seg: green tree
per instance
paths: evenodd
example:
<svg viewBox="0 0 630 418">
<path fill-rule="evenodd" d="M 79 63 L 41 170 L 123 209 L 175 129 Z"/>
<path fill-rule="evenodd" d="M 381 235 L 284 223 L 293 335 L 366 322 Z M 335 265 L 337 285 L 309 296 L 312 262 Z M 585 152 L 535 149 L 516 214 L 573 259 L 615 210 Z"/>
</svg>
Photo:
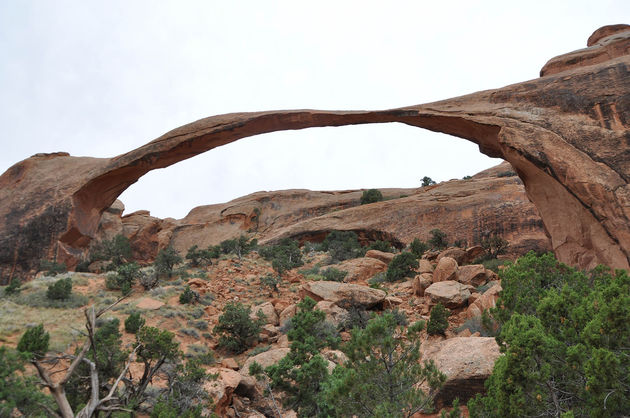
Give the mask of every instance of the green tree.
<svg viewBox="0 0 630 418">
<path fill-rule="evenodd" d="M 72 291 L 72 281 L 70 277 L 58 280 L 54 283 L 50 284 L 46 294 L 48 299 L 55 300 L 66 300 L 70 298 Z"/>
<path fill-rule="evenodd" d="M 189 248 L 185 258 L 190 261 L 191 267 L 196 267 L 204 265 L 212 265 L 212 259 L 218 257 L 212 257 L 215 255 L 211 248 L 205 249 L 199 249 L 197 244 Z"/>
<path fill-rule="evenodd" d="M 67 271 L 67 266 L 63 263 L 58 263 L 55 261 L 41 260 L 40 265 L 40 270 L 45 271 L 45 275 L 50 276 L 55 276 L 59 274 L 63 273 Z"/>
<path fill-rule="evenodd" d="M 234 254 L 240 259 L 245 255 L 254 250 L 257 246 L 257 240 L 255 239 L 249 240 L 245 235 L 241 235 L 235 239 L 225 240 L 220 243 L 221 252 L 225 254 Z"/>
<path fill-rule="evenodd" d="M 361 205 L 373 203 L 378 202 L 383 200 L 383 196 L 379 189 L 370 189 L 368 190 L 363 191 L 360 201 Z"/>
<path fill-rule="evenodd" d="M 364 329 L 354 328 L 351 339 L 342 349 L 349 359 L 345 364 L 336 367 L 330 379 L 326 381 L 322 398 L 331 410 L 333 416 L 380 417 L 409 417 L 418 412 L 431 410 L 434 392 L 444 383 L 446 377 L 438 371 L 432 362 L 420 363 L 420 332 L 424 326 L 422 322 L 414 324 L 406 330 L 398 324 L 393 314 L 386 313 L 372 318 Z M 424 383 L 431 389 L 426 395 L 419 387 Z"/>
<path fill-rule="evenodd" d="M 335 230 L 328 234 L 321 244 L 322 251 L 328 251 L 331 257 L 332 262 L 335 263 L 349 259 L 363 256 L 364 252 L 358 240 L 358 237 L 356 233 L 352 231 L 339 231 Z"/>
<path fill-rule="evenodd" d="M 482 240 L 481 245 L 487 252 L 489 257 L 493 259 L 497 259 L 497 256 L 505 253 L 509 245 L 508 241 L 497 235 L 493 235 Z"/>
<path fill-rule="evenodd" d="M 279 275 L 283 275 L 286 271 L 302 266 L 304 263 L 302 257 L 302 253 L 296 240 L 286 238 L 281 240 L 278 245 L 265 246 L 258 250 L 259 254 L 265 259 L 272 262 L 272 266 Z"/>
<path fill-rule="evenodd" d="M 15 351 L 6 346 L 0 346 L 0 417 L 9 417 L 13 416 L 16 409 L 22 416 L 33 417 L 44 417 L 52 410 L 50 398 L 42 393 L 36 385 L 37 381 L 34 377 L 25 373 L 24 363 L 28 360 L 28 355 L 21 353 Z"/>
<path fill-rule="evenodd" d="M 269 378 L 271 388 L 281 390 L 286 394 L 285 401 L 285 407 L 295 409 L 301 417 L 317 416 L 322 413 L 324 406 L 321 401 L 320 395 L 322 383 L 328 378 L 327 362 L 319 352 L 325 347 L 336 347 L 340 341 L 335 330 L 327 325 L 324 312 L 314 309 L 316 302 L 307 296 L 303 301 L 298 304 L 298 312 L 290 319 L 290 329 L 287 334 L 290 344 L 290 352 L 276 364 L 265 369 L 265 373 Z M 250 370 L 257 374 L 262 373 L 262 368 L 255 366 Z"/>
<path fill-rule="evenodd" d="M 184 291 L 180 294 L 179 299 L 180 304 L 193 304 L 199 300 L 199 294 L 191 289 L 187 284 Z"/>
<path fill-rule="evenodd" d="M 170 246 L 159 251 L 156 257 L 154 264 L 155 268 L 158 273 L 167 275 L 170 278 L 172 274 L 174 266 L 175 266 L 183 261 L 182 257 L 177 253 L 175 249 Z"/>
<path fill-rule="evenodd" d="M 496 360 L 492 376 L 486 382 L 487 396 L 479 395 L 468 403 L 472 417 L 540 416 L 613 417 L 625 415 L 630 405 L 630 360 L 627 343 L 630 339 L 630 278 L 625 270 L 613 272 L 603 266 L 586 274 L 556 261 L 551 254 L 539 256 L 529 253 L 501 272 L 503 291 L 492 314 L 501 327 L 497 340 L 503 355 Z"/>
<path fill-rule="evenodd" d="M 401 280 L 406 277 L 411 277 L 415 273 L 414 269 L 418 268 L 419 264 L 415 255 L 409 252 L 403 252 L 403 253 L 396 255 L 389 264 L 385 279 L 390 282 Z"/>
<path fill-rule="evenodd" d="M 127 318 L 124 323 L 125 330 L 127 333 L 136 334 L 139 330 L 145 323 L 145 319 L 141 316 L 140 312 L 132 312 Z"/>
<path fill-rule="evenodd" d="M 42 357 L 48 350 L 50 336 L 49 333 L 44 330 L 43 324 L 39 324 L 39 325 L 29 328 L 23 335 L 18 343 L 17 348 L 18 352 L 27 353 L 32 357 Z"/>
<path fill-rule="evenodd" d="M 393 247 L 389 241 L 376 240 L 369 245 L 367 249 L 370 250 L 376 250 L 384 252 L 388 252 L 393 253 L 394 251 Z"/>
<path fill-rule="evenodd" d="M 111 265 L 107 270 L 112 270 L 123 264 L 132 260 L 132 248 L 129 239 L 122 234 L 118 234 L 110 240 L 105 240 L 99 243 L 97 243 L 91 248 L 90 255 L 90 261 L 110 261 Z"/>
<path fill-rule="evenodd" d="M 228 302 L 225 306 L 222 313 L 219 317 L 218 324 L 214 327 L 213 332 L 219 335 L 219 347 L 236 354 L 243 352 L 256 343 L 263 323 L 264 319 L 260 317 L 255 320 L 250 319 L 251 308 L 240 303 Z"/>
<path fill-rule="evenodd" d="M 421 187 L 424 187 L 434 185 L 437 183 L 429 177 L 427 176 L 426 176 L 422 178 L 421 181 L 422 182 Z"/>
<path fill-rule="evenodd" d="M 448 245 L 447 234 L 439 229 L 434 229 L 430 231 L 431 237 L 428 241 L 428 243 L 432 248 L 439 249 L 445 249 Z"/>
<path fill-rule="evenodd" d="M 432 308 L 429 321 L 427 325 L 427 331 L 429 335 L 444 335 L 446 330 L 449 326 L 448 319 L 450 313 L 440 302 Z"/>
</svg>

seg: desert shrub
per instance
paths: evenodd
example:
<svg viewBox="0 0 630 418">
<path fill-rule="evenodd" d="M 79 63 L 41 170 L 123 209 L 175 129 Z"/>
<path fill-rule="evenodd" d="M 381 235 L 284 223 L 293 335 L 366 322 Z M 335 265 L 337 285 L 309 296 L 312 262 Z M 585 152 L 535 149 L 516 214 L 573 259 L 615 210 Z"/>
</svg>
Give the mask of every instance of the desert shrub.
<svg viewBox="0 0 630 418">
<path fill-rule="evenodd" d="M 449 326 L 448 319 L 450 313 L 440 302 L 432 308 L 429 321 L 427 325 L 427 333 L 430 335 L 444 335 L 446 330 Z"/>
<path fill-rule="evenodd" d="M 267 274 L 267 275 L 260 278 L 261 287 L 262 286 L 269 289 L 271 295 L 274 292 L 278 292 L 278 285 L 281 281 L 281 277 L 271 274 Z"/>
<path fill-rule="evenodd" d="M 196 303 L 199 299 L 199 294 L 195 291 L 194 291 L 187 285 L 182 293 L 180 294 L 179 299 L 179 303 L 182 304 L 192 304 Z"/>
<path fill-rule="evenodd" d="M 417 238 L 415 238 L 409 245 L 409 251 L 417 257 L 415 258 L 421 258 L 424 253 L 429 249 L 429 245 L 426 243 Z"/>
<path fill-rule="evenodd" d="M 421 187 L 424 187 L 437 184 L 436 183 L 436 182 L 429 177 L 427 176 L 426 176 L 421 179 Z"/>
<path fill-rule="evenodd" d="M 146 290 L 151 290 L 155 288 L 159 284 L 159 280 L 158 276 L 156 272 L 152 267 L 148 269 L 142 270 L 139 273 L 138 280 L 141 286 Z"/>
<path fill-rule="evenodd" d="M 345 260 L 363 256 L 365 252 L 359 243 L 357 234 L 352 231 L 331 231 L 326 237 L 321 244 L 321 250 L 329 252 L 332 262 L 335 263 Z"/>
<path fill-rule="evenodd" d="M 145 319 L 141 317 L 141 315 L 138 311 L 130 314 L 127 318 L 124 323 L 125 330 L 127 333 L 136 334 L 141 327 L 145 324 Z"/>
<path fill-rule="evenodd" d="M 257 246 L 257 240 L 255 239 L 249 240 L 245 235 L 241 235 L 235 239 L 225 240 L 220 243 L 221 252 L 224 254 L 234 254 L 240 259 L 245 255 L 254 250 Z"/>
<path fill-rule="evenodd" d="M 189 248 L 185 258 L 190 261 L 190 266 L 195 267 L 212 264 L 212 259 L 218 257 L 217 251 L 214 251 L 211 247 L 207 249 L 199 249 L 197 245 L 193 245 L 193 246 Z"/>
<path fill-rule="evenodd" d="M 454 241 L 453 244 L 454 247 L 463 248 L 465 249 L 467 246 L 467 241 L 464 239 L 458 239 Z"/>
<path fill-rule="evenodd" d="M 67 268 L 65 264 L 54 261 L 44 260 L 40 260 L 40 271 L 44 271 L 46 276 L 55 276 L 59 274 L 67 272 Z"/>
<path fill-rule="evenodd" d="M 172 274 L 174 266 L 182 262 L 182 257 L 177 253 L 175 249 L 170 246 L 159 251 L 156 257 L 154 264 L 156 271 L 160 274 L 166 275 L 170 278 Z"/>
<path fill-rule="evenodd" d="M 208 328 L 208 322 L 205 320 L 190 320 L 189 322 L 188 320 L 188 325 L 200 330 L 207 330 Z"/>
<path fill-rule="evenodd" d="M 432 248 L 437 249 L 445 249 L 448 245 L 447 234 L 439 229 L 433 229 L 430 231 L 431 237 L 428 241 L 428 243 Z"/>
<path fill-rule="evenodd" d="M 47 295 L 47 290 L 36 290 L 38 291 L 24 292 L 14 297 L 13 301 L 18 304 L 35 308 L 61 308 L 66 309 L 77 308 L 85 305 L 89 302 L 89 298 L 86 296 L 72 291 L 68 299 L 50 299 Z"/>
<path fill-rule="evenodd" d="M 469 180 L 472 179 L 472 176 L 468 175 L 465 176 L 461 179 L 465 180 Z"/>
<path fill-rule="evenodd" d="M 460 332 L 467 329 L 473 334 L 478 331 L 482 337 L 488 337 L 495 336 L 496 332 L 495 328 L 486 315 L 487 320 L 481 316 L 477 316 L 472 318 L 467 319 L 460 327 L 456 328 L 456 332 Z M 487 315 L 485 311 L 483 312 Z"/>
<path fill-rule="evenodd" d="M 118 266 L 115 273 L 110 273 L 106 276 L 105 283 L 106 288 L 112 290 L 120 289 L 123 295 L 129 294 L 136 279 L 141 276 L 140 268 L 137 263 L 134 262 L 128 263 Z"/>
<path fill-rule="evenodd" d="M 384 252 L 390 252 L 390 253 L 394 252 L 394 250 L 390 242 L 386 241 L 377 240 L 370 244 L 367 248 L 369 250 L 376 250 Z"/>
<path fill-rule="evenodd" d="M 362 329 L 366 327 L 372 315 L 367 311 L 363 305 L 356 303 L 346 303 L 340 306 L 348 312 L 344 317 L 339 326 L 339 330 L 351 330 L 355 328 Z"/>
<path fill-rule="evenodd" d="M 333 267 L 331 267 L 324 269 L 320 270 L 320 274 L 323 276 L 324 280 L 342 282 L 346 276 L 347 276 L 348 272 L 337 269 Z"/>
<path fill-rule="evenodd" d="M 404 252 L 395 256 L 390 263 L 386 275 L 386 280 L 390 282 L 401 280 L 406 277 L 411 277 L 414 273 L 414 269 L 418 268 L 419 264 L 415 255 L 409 252 Z"/>
<path fill-rule="evenodd" d="M 218 323 L 213 330 L 214 333 L 219 335 L 219 347 L 233 353 L 238 354 L 246 350 L 257 342 L 258 338 L 264 319 L 259 317 L 255 320 L 250 319 L 251 308 L 240 303 L 228 302 L 224 307 L 222 315 L 219 316 Z"/>
<path fill-rule="evenodd" d="M 181 328 L 179 331 L 184 335 L 192 337 L 196 339 L 198 339 L 200 336 L 198 331 L 194 328 Z"/>
<path fill-rule="evenodd" d="M 21 285 L 22 283 L 20 278 L 16 277 L 14 277 L 10 282 L 4 289 L 4 295 L 10 296 L 9 295 L 19 294 L 22 289 L 21 290 Z"/>
<path fill-rule="evenodd" d="M 46 295 L 49 299 L 54 300 L 68 300 L 72 292 L 72 280 L 69 276 L 68 278 L 61 279 L 49 285 Z"/>
<path fill-rule="evenodd" d="M 380 285 L 386 281 L 386 272 L 380 272 L 375 275 L 369 279 L 367 281 L 369 286 L 373 288 L 380 288 Z"/>
<path fill-rule="evenodd" d="M 407 326 L 408 324 L 408 320 L 406 314 L 402 311 L 397 308 L 392 309 L 384 311 L 384 313 L 391 314 L 395 322 L 398 326 Z"/>
<path fill-rule="evenodd" d="M 83 260 L 79 262 L 75 268 L 75 272 L 89 272 L 89 265 L 91 264 L 89 260 Z"/>
<path fill-rule="evenodd" d="M 271 349 L 271 345 L 257 345 L 252 351 L 247 354 L 248 357 L 252 357 L 254 356 L 270 350 Z"/>
<path fill-rule="evenodd" d="M 99 243 L 94 244 L 91 249 L 89 258 L 91 262 L 98 261 L 110 261 L 112 265 L 111 268 L 113 269 L 131 260 L 132 258 L 132 249 L 128 238 L 120 234 L 118 234 L 110 240 L 105 240 Z"/>
<path fill-rule="evenodd" d="M 297 241 L 287 238 L 280 241 L 279 245 L 272 245 L 263 247 L 258 250 L 259 255 L 268 261 L 272 261 L 272 266 L 280 276 L 287 271 L 301 266 L 304 264 L 299 246 Z"/>
<path fill-rule="evenodd" d="M 510 260 L 496 259 L 488 259 L 480 261 L 480 264 L 483 264 L 485 268 L 492 271 L 496 273 L 500 273 L 500 267 L 505 265 L 510 262 L 508 261 Z"/>
<path fill-rule="evenodd" d="M 19 352 L 26 353 L 31 357 L 42 357 L 48 350 L 50 337 L 49 333 L 44 330 L 43 323 L 27 329 L 18 342 L 17 349 Z"/>
<path fill-rule="evenodd" d="M 360 201 L 361 205 L 373 203 L 378 202 L 383 200 L 383 196 L 379 189 L 370 189 L 368 190 L 363 191 Z"/>
<path fill-rule="evenodd" d="M 497 235 L 493 235 L 482 240 L 480 245 L 484 248 L 491 259 L 496 259 L 498 255 L 504 254 L 506 251 L 509 245 L 508 241 Z"/>
</svg>

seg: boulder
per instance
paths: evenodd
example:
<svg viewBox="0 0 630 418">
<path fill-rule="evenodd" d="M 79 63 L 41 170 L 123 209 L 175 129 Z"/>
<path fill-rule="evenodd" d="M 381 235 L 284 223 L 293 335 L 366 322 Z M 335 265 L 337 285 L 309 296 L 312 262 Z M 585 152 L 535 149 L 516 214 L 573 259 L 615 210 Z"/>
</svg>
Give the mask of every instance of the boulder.
<svg viewBox="0 0 630 418">
<path fill-rule="evenodd" d="M 474 246 L 467 248 L 466 251 L 465 263 L 469 263 L 473 262 L 478 258 L 483 255 L 486 254 L 486 250 L 483 247 L 479 246 Z"/>
<path fill-rule="evenodd" d="M 246 377 L 250 376 L 249 371 L 249 366 L 255 362 L 257 362 L 264 368 L 275 364 L 283 358 L 290 352 L 290 348 L 275 348 L 256 355 L 248 358 L 245 362 L 240 370 L 240 374 Z"/>
<path fill-rule="evenodd" d="M 428 340 L 422 345 L 421 352 L 423 361 L 433 360 L 439 370 L 447 376 L 446 382 L 436 396 L 438 403 L 449 404 L 458 396 L 462 404 L 476 394 L 485 392 L 484 382 L 491 374 L 496 360 L 500 354 L 498 346 L 494 338 L 488 337 L 457 337 L 444 340 Z"/>
<path fill-rule="evenodd" d="M 438 255 L 437 259 L 438 263 L 442 258 L 446 257 L 450 257 L 456 261 L 459 266 L 464 263 L 466 259 L 466 251 L 460 248 L 455 247 L 451 247 L 443 251 Z"/>
<path fill-rule="evenodd" d="M 433 282 L 439 282 L 449 280 L 456 280 L 457 273 L 458 269 L 458 264 L 456 260 L 450 257 L 442 257 L 438 262 L 433 273 Z"/>
<path fill-rule="evenodd" d="M 348 272 L 348 274 L 344 279 L 345 282 L 365 282 L 376 274 L 387 270 L 387 264 L 384 262 L 375 258 L 370 258 L 365 257 L 361 258 L 346 260 L 333 267 L 334 267 L 340 270 Z"/>
<path fill-rule="evenodd" d="M 477 287 L 487 282 L 487 276 L 485 267 L 480 264 L 476 265 L 468 265 L 462 266 L 458 268 L 457 281 L 463 284 L 471 285 Z"/>
<path fill-rule="evenodd" d="M 425 290 L 425 296 L 429 297 L 431 303 L 435 304 L 440 303 L 448 308 L 458 308 L 465 305 L 471 293 L 470 292 L 471 287 L 455 281 L 450 280 L 448 281 L 443 281 L 434 283 Z"/>
<path fill-rule="evenodd" d="M 419 274 L 425 273 L 429 273 L 433 274 L 434 268 L 432 264 L 429 260 L 423 258 L 417 261 L 419 261 L 419 266 L 416 270 Z"/>
<path fill-rule="evenodd" d="M 227 409 L 232 401 L 232 396 L 235 390 L 239 385 L 242 379 L 242 377 L 240 373 L 227 368 L 211 368 L 208 373 L 218 374 L 218 379 L 207 381 L 203 386 L 204 390 L 211 396 L 215 404 L 215 408 L 214 412 L 219 416 L 226 416 Z"/>
<path fill-rule="evenodd" d="M 274 307 L 271 302 L 264 302 L 266 303 L 252 307 L 250 315 L 250 318 L 254 320 L 258 319 L 258 312 L 262 312 L 265 316 L 266 320 L 265 324 L 275 325 L 279 325 L 279 319 Z"/>
<path fill-rule="evenodd" d="M 330 322 L 336 326 L 346 319 L 348 311 L 336 305 L 336 303 L 329 301 L 323 300 L 316 303 L 315 309 L 320 310 L 326 314 L 326 321 Z"/>
<path fill-rule="evenodd" d="M 466 311 L 466 317 L 471 318 L 481 316 L 483 312 L 496 306 L 496 302 L 502 289 L 501 285 L 497 283 L 486 291 L 482 295 L 469 305 Z"/>
<path fill-rule="evenodd" d="M 424 273 L 415 276 L 413 280 L 413 290 L 415 295 L 420 296 L 425 296 L 425 291 L 432 283 L 432 274 L 428 273 Z"/>
<path fill-rule="evenodd" d="M 324 300 L 334 302 L 338 305 L 342 305 L 345 303 L 350 303 L 361 306 L 367 309 L 373 307 L 381 302 L 385 299 L 386 295 L 384 291 L 360 285 L 327 281 L 316 281 L 307 283 L 302 286 L 302 292 L 303 296 L 308 296 L 317 301 Z"/>
<path fill-rule="evenodd" d="M 368 250 L 365 255 L 366 258 L 373 258 L 383 262 L 387 264 L 389 264 L 395 256 L 395 254 L 389 252 L 385 252 L 377 250 Z"/>
<path fill-rule="evenodd" d="M 296 314 L 297 310 L 297 306 L 296 304 L 292 304 L 287 306 L 284 310 L 282 310 L 279 316 L 279 322 L 280 326 L 284 326 L 290 318 L 291 318 Z"/>
</svg>

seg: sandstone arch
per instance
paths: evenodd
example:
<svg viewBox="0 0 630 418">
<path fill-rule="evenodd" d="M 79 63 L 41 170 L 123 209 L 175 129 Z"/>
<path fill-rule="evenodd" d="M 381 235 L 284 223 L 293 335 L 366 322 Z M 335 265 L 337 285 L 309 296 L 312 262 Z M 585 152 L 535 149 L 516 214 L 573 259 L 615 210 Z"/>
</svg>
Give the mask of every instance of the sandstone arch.
<svg viewBox="0 0 630 418">
<path fill-rule="evenodd" d="M 110 159 L 72 157 L 65 153 L 36 155 L 13 166 L 0 177 L 0 267 L 3 272 L 30 268 L 35 260 L 53 254 L 70 261 L 76 260 L 91 240 L 103 211 L 128 187 L 150 170 L 161 168 L 244 137 L 272 131 L 369 123 L 397 122 L 458 136 L 478 144 L 482 153 L 509 161 L 523 181 L 528 195 L 539 210 L 557 256 L 564 262 L 586 268 L 602 262 L 617 268 L 629 268 L 630 251 L 630 25 L 615 25 L 599 29 L 591 37 L 587 48 L 554 58 L 544 66 L 538 79 L 433 103 L 383 111 L 334 111 L 300 110 L 228 114 L 206 118 L 178 128 L 139 148 Z"/>
</svg>

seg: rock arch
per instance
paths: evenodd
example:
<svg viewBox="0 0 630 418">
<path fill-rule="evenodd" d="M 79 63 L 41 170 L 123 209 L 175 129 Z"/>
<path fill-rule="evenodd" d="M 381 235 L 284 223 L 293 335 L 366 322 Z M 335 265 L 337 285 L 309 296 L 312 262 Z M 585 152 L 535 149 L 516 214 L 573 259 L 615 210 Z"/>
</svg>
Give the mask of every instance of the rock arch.
<svg viewBox="0 0 630 418">
<path fill-rule="evenodd" d="M 38 258 L 55 255 L 70 262 L 76 261 L 93 236 L 102 213 L 128 187 L 150 170 L 161 168 L 244 137 L 275 131 L 356 124 L 398 122 L 460 137 L 476 143 L 482 153 L 509 161 L 523 181 L 528 196 L 538 208 L 558 259 L 585 268 L 601 263 L 628 270 L 630 254 L 630 25 L 615 25 L 598 29 L 590 38 L 587 48 L 554 58 L 543 67 L 539 79 L 432 103 L 382 111 L 333 111 L 303 110 L 237 113 L 209 117 L 178 128 L 139 148 L 110 159 L 72 157 L 65 153 L 36 155 L 13 166 L 0 177 L 0 268 L 3 272 L 29 269 Z"/>
</svg>

